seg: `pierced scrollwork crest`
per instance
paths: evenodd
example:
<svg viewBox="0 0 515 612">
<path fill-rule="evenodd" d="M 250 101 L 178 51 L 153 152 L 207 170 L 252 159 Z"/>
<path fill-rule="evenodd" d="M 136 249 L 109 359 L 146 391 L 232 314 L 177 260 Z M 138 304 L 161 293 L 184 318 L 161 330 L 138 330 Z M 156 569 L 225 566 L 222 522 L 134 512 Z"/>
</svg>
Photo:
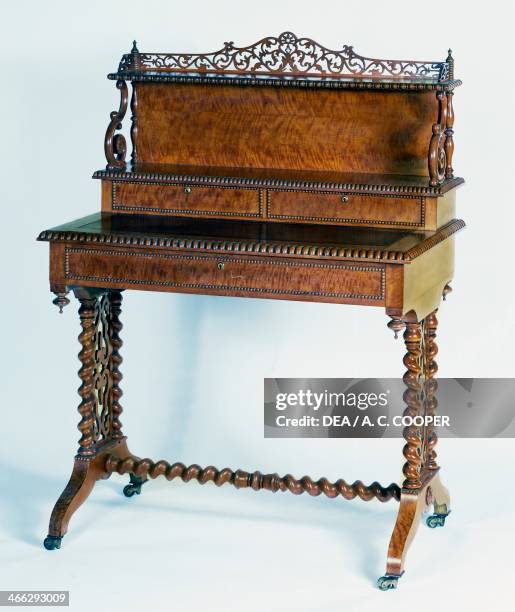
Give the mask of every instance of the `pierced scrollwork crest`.
<svg viewBox="0 0 515 612">
<path fill-rule="evenodd" d="M 427 79 L 439 82 L 448 79 L 450 75 L 449 57 L 445 62 L 420 62 L 412 60 L 385 60 L 365 57 L 356 53 L 352 46 L 346 45 L 340 50 L 331 50 L 309 38 L 298 37 L 291 32 L 284 32 L 276 37 L 267 37 L 247 47 L 236 47 L 232 41 L 224 43 L 223 48 L 212 53 L 194 54 L 168 53 L 140 53 L 135 44 L 131 52 L 123 56 L 119 66 L 119 73 L 135 71 L 204 72 L 243 74 L 280 74 L 296 76 L 301 75 L 309 77 L 346 77 Z"/>
</svg>

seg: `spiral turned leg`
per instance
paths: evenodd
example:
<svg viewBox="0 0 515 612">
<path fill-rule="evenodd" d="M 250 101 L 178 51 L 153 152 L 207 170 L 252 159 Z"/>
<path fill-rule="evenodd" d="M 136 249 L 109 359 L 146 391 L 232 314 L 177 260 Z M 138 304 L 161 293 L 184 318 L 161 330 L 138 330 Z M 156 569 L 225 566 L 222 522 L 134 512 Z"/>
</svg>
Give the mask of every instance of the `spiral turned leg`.
<svg viewBox="0 0 515 612">
<path fill-rule="evenodd" d="M 44 541 L 44 547 L 48 550 L 60 549 L 62 538 L 67 532 L 69 521 L 75 512 L 90 494 L 97 480 L 109 477 L 110 473 L 105 470 L 105 457 L 107 453 L 122 459 L 131 456 L 121 431 L 119 399 L 121 395 L 119 384 L 121 377 L 119 370 L 121 359 L 118 352 L 121 345 L 119 334 L 121 327 L 118 317 L 120 311 L 121 295 L 117 292 L 106 292 L 100 289 L 76 288 L 74 291 L 80 302 L 79 315 L 82 329 L 79 338 L 81 349 L 79 356 L 81 366 L 79 373 L 81 384 L 78 392 L 81 399 L 78 409 L 81 418 L 78 427 L 81 434 L 78 452 L 76 456 L 70 480 L 55 505 L 51 515 L 48 535 Z M 107 314 L 105 336 L 100 333 L 99 324 L 107 308 Z M 98 344 L 102 335 L 102 342 L 108 342 L 107 346 Z M 106 366 L 106 355 L 111 355 Z M 100 412 L 99 403 L 105 404 Z"/>
<path fill-rule="evenodd" d="M 407 426 L 403 432 L 406 443 L 402 451 L 406 461 L 403 467 L 404 480 L 402 489 L 398 514 L 389 544 L 387 560 L 386 573 L 378 581 L 378 587 L 382 590 L 388 590 L 397 587 L 398 580 L 404 572 L 404 561 L 409 546 L 417 531 L 421 516 L 427 506 L 425 495 L 427 484 L 422 474 L 422 452 L 425 441 L 419 428 L 415 426 Z M 406 370 L 403 378 L 406 388 L 403 397 L 406 407 L 403 416 L 414 417 L 422 414 L 424 403 L 423 385 L 424 379 L 424 360 L 425 340 L 422 323 L 408 320 L 405 323 L 404 339 L 407 351 L 403 360 Z M 396 325 L 400 329 L 400 324 Z"/>
<path fill-rule="evenodd" d="M 435 310 L 427 316 L 424 322 L 425 354 L 424 364 L 425 368 L 425 414 L 431 416 L 436 414 L 438 403 L 436 395 L 438 386 L 435 377 L 438 369 L 435 359 L 438 349 L 435 341 L 438 323 Z M 438 472 L 432 480 L 431 484 L 427 490 L 428 504 L 433 504 L 434 513 L 427 517 L 426 523 L 429 528 L 443 527 L 450 512 L 450 499 L 448 491 L 441 483 Z M 425 470 L 433 471 L 438 469 L 435 447 L 438 441 L 437 433 L 431 425 L 426 432 L 426 446 L 423 461 Z M 446 289 L 450 289 L 447 284 Z"/>
<path fill-rule="evenodd" d="M 423 334 L 424 332 L 424 353 L 423 357 L 424 371 L 424 411 L 426 416 L 432 416 L 436 415 L 438 405 L 437 396 L 438 385 L 435 378 L 438 368 L 435 358 L 438 352 L 438 348 L 436 342 L 436 335 L 438 323 L 436 315 L 437 310 L 428 315 L 424 321 Z M 437 455 L 435 449 L 438 439 L 434 426 L 428 425 L 425 434 L 425 442 L 422 459 L 424 469 L 433 470 L 439 469 L 436 460 Z"/>
<path fill-rule="evenodd" d="M 120 319 L 122 300 L 122 296 L 121 292 L 115 291 L 108 292 L 109 300 L 109 340 L 112 350 L 109 365 L 109 370 L 112 382 L 111 393 L 111 437 L 114 439 L 120 439 L 124 437 L 122 431 L 122 424 L 120 418 L 122 411 L 120 400 L 123 394 L 120 384 L 123 377 L 120 368 L 123 360 L 120 351 L 123 344 L 120 336 L 123 326 Z"/>
<path fill-rule="evenodd" d="M 407 369 L 403 377 L 406 389 L 403 395 L 403 399 L 406 405 L 404 416 L 414 418 L 422 413 L 422 383 L 421 379 L 423 371 L 421 360 L 423 352 L 422 337 L 422 324 L 407 322 L 404 334 L 404 339 L 407 350 L 403 361 Z M 406 441 L 403 451 L 406 462 L 403 468 L 405 479 L 402 487 L 411 490 L 418 490 L 422 484 L 420 479 L 422 464 L 421 451 L 422 439 L 419 427 L 410 425 L 404 428 L 403 435 Z"/>
</svg>

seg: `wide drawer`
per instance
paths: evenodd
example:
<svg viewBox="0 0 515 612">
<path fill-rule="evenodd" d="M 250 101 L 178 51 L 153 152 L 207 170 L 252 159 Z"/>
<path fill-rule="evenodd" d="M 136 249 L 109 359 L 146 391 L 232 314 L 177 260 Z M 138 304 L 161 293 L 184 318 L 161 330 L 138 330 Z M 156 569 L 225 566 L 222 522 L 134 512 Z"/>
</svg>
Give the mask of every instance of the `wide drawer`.
<svg viewBox="0 0 515 612">
<path fill-rule="evenodd" d="M 355 225 L 367 224 L 394 227 L 423 227 L 425 222 L 425 198 L 379 196 L 326 192 L 301 192 L 274 190 L 268 190 L 266 208 L 268 218 L 287 221 L 300 221 L 316 223 Z"/>
<path fill-rule="evenodd" d="M 144 213 L 203 216 L 207 217 L 220 216 L 237 218 L 260 217 L 261 213 L 261 190 L 240 188 L 200 186 L 183 184 L 177 185 L 167 185 L 147 183 L 130 183 L 113 181 L 112 186 L 112 207 L 113 211 Z"/>
<path fill-rule="evenodd" d="M 231 255 L 227 256 L 217 256 L 194 253 L 189 254 L 163 250 L 112 248 L 101 248 L 67 245 L 65 249 L 64 266 L 64 282 L 69 285 L 79 284 L 92 286 L 137 288 L 152 290 L 268 298 L 382 305 L 385 299 L 385 266 L 381 264 L 367 264 L 340 262 L 329 263 L 307 259 L 300 261 L 272 256 L 268 257 Z"/>
</svg>

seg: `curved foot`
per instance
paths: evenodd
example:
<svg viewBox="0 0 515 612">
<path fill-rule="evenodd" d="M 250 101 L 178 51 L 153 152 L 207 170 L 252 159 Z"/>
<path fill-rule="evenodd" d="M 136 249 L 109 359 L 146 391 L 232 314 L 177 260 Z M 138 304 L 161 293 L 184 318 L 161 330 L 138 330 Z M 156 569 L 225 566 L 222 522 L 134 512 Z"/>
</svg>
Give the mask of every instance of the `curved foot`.
<svg viewBox="0 0 515 612">
<path fill-rule="evenodd" d="M 43 544 L 45 549 L 47 550 L 51 550 L 60 549 L 63 536 L 54 536 L 48 535 L 44 540 Z"/>
<path fill-rule="evenodd" d="M 447 517 L 449 513 L 445 514 L 442 514 L 436 513 L 426 518 L 426 523 L 428 527 L 433 529 L 437 527 L 443 527 L 445 524 L 446 517 Z"/>
<path fill-rule="evenodd" d="M 123 488 L 123 495 L 129 498 L 136 494 L 140 495 L 142 486 L 149 479 L 145 479 L 135 476 L 134 474 L 130 474 L 130 483 Z"/>
<path fill-rule="evenodd" d="M 77 510 L 88 497 L 97 481 L 109 477 L 105 469 L 105 453 L 101 453 L 89 460 L 76 456 L 72 473 L 68 483 L 55 505 L 50 518 L 49 533 L 58 535 L 49 536 L 45 541 L 45 548 L 51 550 L 60 547 L 56 545 L 49 539 L 59 539 L 67 533 L 69 521 Z M 130 456 L 125 440 L 121 440 L 115 447 L 108 449 L 122 459 Z"/>
<path fill-rule="evenodd" d="M 397 576 L 392 576 L 386 575 L 379 578 L 377 582 L 377 585 L 380 590 L 384 591 L 397 588 L 399 577 Z"/>
</svg>

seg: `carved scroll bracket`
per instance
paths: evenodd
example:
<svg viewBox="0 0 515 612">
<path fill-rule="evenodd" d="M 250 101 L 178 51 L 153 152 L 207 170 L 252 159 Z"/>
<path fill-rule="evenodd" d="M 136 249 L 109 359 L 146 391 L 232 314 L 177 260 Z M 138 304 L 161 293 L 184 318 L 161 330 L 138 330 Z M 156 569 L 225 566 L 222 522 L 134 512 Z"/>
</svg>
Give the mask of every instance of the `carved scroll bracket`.
<svg viewBox="0 0 515 612">
<path fill-rule="evenodd" d="M 447 114 L 448 109 L 447 102 L 447 98 L 444 92 L 439 91 L 436 95 L 438 102 L 438 121 L 432 125 L 432 135 L 429 146 L 428 161 L 428 166 L 431 186 L 437 186 L 445 179 L 447 166 L 446 148 L 445 144 L 446 140 Z"/>
<path fill-rule="evenodd" d="M 124 170 L 126 165 L 125 161 L 127 149 L 125 137 L 121 134 L 116 132 L 122 128 L 122 123 L 126 113 L 128 104 L 128 88 L 126 82 L 122 80 L 118 80 L 116 86 L 120 91 L 120 105 L 118 111 L 112 111 L 110 115 L 110 122 L 106 131 L 104 147 L 107 164 L 106 168 L 109 170 Z"/>
<path fill-rule="evenodd" d="M 432 127 L 432 136 L 430 142 L 428 156 L 428 166 L 430 178 L 430 186 L 437 186 L 442 183 L 445 179 L 451 179 L 454 177 L 452 164 L 452 160 L 454 149 L 454 139 L 453 141 L 454 128 L 453 91 L 447 91 L 445 92 L 439 91 L 436 95 L 438 102 L 438 121 Z M 454 63 L 450 49 L 447 64 L 449 72 L 453 73 L 454 67 Z"/>
<path fill-rule="evenodd" d="M 454 124 L 453 96 L 453 92 L 446 92 L 447 106 L 445 137 L 445 155 L 446 159 L 445 178 L 450 180 L 454 177 L 452 164 L 452 160 L 454 149 L 454 143 L 453 138 L 454 132 L 453 128 Z"/>
</svg>

